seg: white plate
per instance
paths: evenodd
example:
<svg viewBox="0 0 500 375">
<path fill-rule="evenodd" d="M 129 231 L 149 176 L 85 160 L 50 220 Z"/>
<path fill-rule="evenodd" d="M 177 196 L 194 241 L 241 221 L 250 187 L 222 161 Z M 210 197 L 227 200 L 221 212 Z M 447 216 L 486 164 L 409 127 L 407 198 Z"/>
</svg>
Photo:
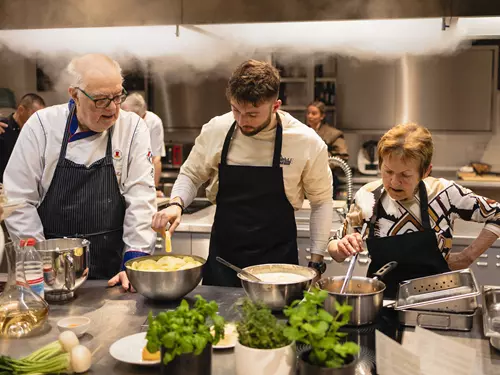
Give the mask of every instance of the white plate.
<svg viewBox="0 0 500 375">
<path fill-rule="evenodd" d="M 148 366 L 160 364 L 160 361 L 144 361 L 142 358 L 142 349 L 146 346 L 147 342 L 146 337 L 146 332 L 142 332 L 137 334 L 131 335 L 118 340 L 111 345 L 109 351 L 112 357 L 120 361 L 131 364 L 140 365 L 144 365 Z"/>
<path fill-rule="evenodd" d="M 225 338 L 220 341 L 217 345 L 213 345 L 214 350 L 215 349 L 227 349 L 235 347 L 238 335 L 237 330 L 235 324 L 231 323 L 227 323 L 225 326 L 224 330 L 225 334 Z"/>
</svg>

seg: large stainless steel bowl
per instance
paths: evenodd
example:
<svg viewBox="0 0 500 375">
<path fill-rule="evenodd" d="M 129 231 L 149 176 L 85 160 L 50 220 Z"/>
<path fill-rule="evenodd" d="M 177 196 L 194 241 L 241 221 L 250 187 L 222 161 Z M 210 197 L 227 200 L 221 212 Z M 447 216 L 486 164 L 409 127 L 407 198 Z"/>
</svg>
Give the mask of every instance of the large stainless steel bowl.
<svg viewBox="0 0 500 375">
<path fill-rule="evenodd" d="M 207 260 L 194 255 L 172 254 L 154 255 L 147 256 L 139 258 L 141 261 L 151 259 L 156 261 L 161 258 L 166 256 L 181 257 L 189 256 L 194 259 L 202 263 L 202 265 L 185 270 L 173 271 L 141 271 L 130 268 L 133 262 L 139 260 L 138 258 L 132 259 L 125 263 L 127 275 L 131 283 L 138 293 L 148 298 L 155 300 L 177 300 L 189 293 L 199 284 L 202 278 L 202 266 Z"/>
<path fill-rule="evenodd" d="M 289 305 L 295 300 L 303 298 L 303 292 L 309 289 L 313 280 L 317 275 L 316 271 L 310 268 L 297 265 L 285 264 L 265 264 L 261 265 L 257 265 L 244 268 L 244 270 L 253 274 L 258 277 L 260 273 L 281 272 L 305 276 L 306 280 L 298 282 L 280 283 L 258 282 L 247 279 L 243 275 L 238 274 L 244 290 L 249 298 L 254 301 L 260 301 L 264 303 L 273 310 L 282 310 L 285 306 Z"/>
<path fill-rule="evenodd" d="M 63 239 L 53 239 L 40 241 L 35 244 L 35 248 L 40 254 L 43 260 L 44 288 L 45 299 L 49 301 L 58 301 L 70 299 L 74 297 L 74 291 L 78 288 L 87 280 L 89 272 L 89 255 L 90 243 L 87 239 L 73 238 L 65 238 Z"/>
</svg>

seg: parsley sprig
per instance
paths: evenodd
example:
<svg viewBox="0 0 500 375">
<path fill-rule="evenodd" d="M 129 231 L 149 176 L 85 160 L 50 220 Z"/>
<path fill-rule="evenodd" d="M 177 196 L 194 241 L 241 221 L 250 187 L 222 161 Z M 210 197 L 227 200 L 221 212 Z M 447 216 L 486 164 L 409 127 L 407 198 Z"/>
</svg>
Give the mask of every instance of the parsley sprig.
<svg viewBox="0 0 500 375">
<path fill-rule="evenodd" d="M 283 347 L 288 345 L 292 342 L 284 336 L 285 323 L 278 321 L 269 308 L 260 302 L 254 302 L 245 297 L 242 302 L 241 306 L 237 307 L 241 320 L 237 322 L 238 339 L 241 344 L 247 347 L 259 349 L 274 349 Z"/>
</svg>

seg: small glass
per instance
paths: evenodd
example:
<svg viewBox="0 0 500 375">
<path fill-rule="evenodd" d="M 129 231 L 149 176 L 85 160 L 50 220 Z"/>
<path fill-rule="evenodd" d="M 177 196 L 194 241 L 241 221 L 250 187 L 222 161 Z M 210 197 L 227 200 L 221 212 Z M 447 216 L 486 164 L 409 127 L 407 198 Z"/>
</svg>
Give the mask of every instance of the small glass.
<svg viewBox="0 0 500 375">
<path fill-rule="evenodd" d="M 16 243 L 11 242 L 5 245 L 5 252 L 8 264 L 8 278 L 7 283 L 3 292 L 0 296 L 0 336 L 12 338 L 19 338 L 24 337 L 36 332 L 43 327 L 48 318 L 49 307 L 47 303 L 31 289 L 25 278 L 24 265 L 24 252 Z"/>
</svg>

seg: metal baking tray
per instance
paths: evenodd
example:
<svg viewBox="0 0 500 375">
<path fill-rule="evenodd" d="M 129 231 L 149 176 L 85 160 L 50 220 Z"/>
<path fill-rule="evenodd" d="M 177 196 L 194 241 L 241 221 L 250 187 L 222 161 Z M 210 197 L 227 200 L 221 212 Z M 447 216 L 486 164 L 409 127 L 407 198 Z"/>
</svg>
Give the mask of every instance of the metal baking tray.
<svg viewBox="0 0 500 375">
<path fill-rule="evenodd" d="M 473 272 L 469 269 L 465 269 L 404 281 L 400 283 L 395 305 L 396 310 L 416 309 L 418 310 L 472 314 L 476 309 L 478 305 L 477 298 L 481 292 Z"/>
<path fill-rule="evenodd" d="M 400 310 L 398 313 L 400 323 L 406 326 L 419 326 L 423 328 L 432 329 L 463 331 L 469 331 L 472 329 L 475 312 L 471 314 L 465 314 L 445 312 L 428 311 L 418 310 Z"/>
<path fill-rule="evenodd" d="M 489 286 L 485 285 L 482 289 L 483 313 L 483 327 L 485 336 L 496 339 L 500 339 L 500 286 Z"/>
</svg>

